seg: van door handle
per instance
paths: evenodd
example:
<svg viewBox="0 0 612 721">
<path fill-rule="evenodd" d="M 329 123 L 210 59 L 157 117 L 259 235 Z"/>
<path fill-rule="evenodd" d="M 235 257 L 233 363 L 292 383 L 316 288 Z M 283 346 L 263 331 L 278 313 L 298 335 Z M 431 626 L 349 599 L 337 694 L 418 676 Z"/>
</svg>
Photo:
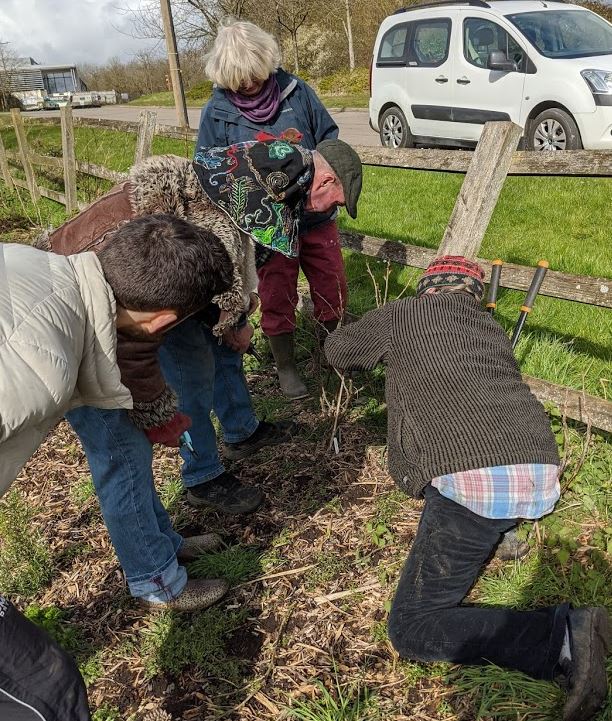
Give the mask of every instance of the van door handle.
<svg viewBox="0 0 612 721">
<path fill-rule="evenodd" d="M 457 79 L 456 83 L 457 82 L 459 84 L 466 85 L 471 83 L 471 82 L 467 77 L 463 76 L 462 78 Z"/>
<path fill-rule="evenodd" d="M 436 82 L 441 84 L 446 83 L 448 82 L 448 78 L 444 76 L 441 75 L 436 78 L 435 79 Z"/>
</svg>

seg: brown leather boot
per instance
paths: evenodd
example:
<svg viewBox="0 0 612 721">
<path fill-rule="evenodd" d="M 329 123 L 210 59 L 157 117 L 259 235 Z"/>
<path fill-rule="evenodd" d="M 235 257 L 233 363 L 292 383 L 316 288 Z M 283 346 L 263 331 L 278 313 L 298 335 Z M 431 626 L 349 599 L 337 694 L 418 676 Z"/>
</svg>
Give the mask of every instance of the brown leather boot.
<svg viewBox="0 0 612 721">
<path fill-rule="evenodd" d="M 298 400 L 307 397 L 309 394 L 307 389 L 299 375 L 296 367 L 294 353 L 294 333 L 286 333 L 281 335 L 271 336 L 268 338 L 273 355 L 276 363 L 277 373 L 282 391 L 290 400 Z"/>
</svg>

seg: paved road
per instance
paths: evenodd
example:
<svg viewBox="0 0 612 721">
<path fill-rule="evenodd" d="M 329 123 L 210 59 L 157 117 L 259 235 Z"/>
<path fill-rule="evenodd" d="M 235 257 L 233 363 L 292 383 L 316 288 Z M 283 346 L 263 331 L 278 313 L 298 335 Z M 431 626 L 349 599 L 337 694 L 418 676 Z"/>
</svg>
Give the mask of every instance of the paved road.
<svg viewBox="0 0 612 721">
<path fill-rule="evenodd" d="M 375 146 L 380 144 L 378 134 L 372 131 L 368 124 L 368 113 L 364 111 L 340 111 L 331 113 L 340 130 L 340 137 L 347 142 L 357 145 L 371 145 Z M 92 108 L 74 109 L 74 116 L 130 121 L 137 121 L 142 107 L 123 105 L 111 105 L 98 108 Z M 162 107 L 146 108 L 157 112 L 159 123 L 173 125 L 177 124 L 176 114 L 174 108 Z M 198 128 L 200 111 L 196 108 L 189 108 L 188 113 L 189 123 L 192 128 Z M 28 116 L 42 116 L 59 117 L 59 111 L 43 111 L 35 113 L 28 113 Z"/>
</svg>

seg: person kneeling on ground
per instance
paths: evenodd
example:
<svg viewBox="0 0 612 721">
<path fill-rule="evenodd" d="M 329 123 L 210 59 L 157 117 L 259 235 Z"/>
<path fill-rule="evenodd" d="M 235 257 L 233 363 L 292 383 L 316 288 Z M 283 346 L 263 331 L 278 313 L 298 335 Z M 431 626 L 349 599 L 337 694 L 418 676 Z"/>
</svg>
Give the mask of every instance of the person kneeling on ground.
<svg viewBox="0 0 612 721">
<path fill-rule="evenodd" d="M 116 329 L 131 336 L 151 338 L 199 308 L 232 282 L 228 254 L 215 236 L 175 217 L 156 215 L 127 224 L 118 231 L 113 245 L 100 252 L 63 257 L 18 244 L 0 244 L 0 497 L 4 494 L 50 430 L 68 408 L 84 404 L 103 409 L 117 408 L 124 414 L 132 407 L 132 397 L 122 382 L 116 359 Z M 25 619 L 7 599 L 0 596 L 0 717 L 3 721 L 44 719 L 48 721 L 87 721 L 90 717 L 84 683 L 73 661 L 42 631 Z M 165 542 L 180 555 L 217 542 L 213 535 L 184 539 L 172 530 L 170 520 L 151 485 L 146 501 L 163 530 Z M 187 591 L 208 605 L 220 599 L 227 590 L 226 582 L 218 580 L 192 581 Z M 181 418 L 177 433 L 188 426 L 187 418 Z M 175 589 L 179 598 L 186 593 L 185 584 Z M 133 497 L 133 488 L 122 491 Z"/>
<path fill-rule="evenodd" d="M 325 350 L 329 362 L 338 369 L 372 369 L 380 362 L 386 366 L 386 399 L 388 406 L 388 446 L 389 470 L 396 483 L 412 497 L 426 499 L 419 527 L 399 582 L 389 618 L 389 638 L 401 657 L 426 662 L 439 660 L 467 664 L 491 663 L 526 673 L 534 678 L 565 681 L 568 691 L 563 713 L 563 721 L 586 721 L 601 707 L 607 692 L 605 661 L 609 640 L 608 615 L 604 608 L 572 609 L 568 603 L 530 611 L 460 605 L 504 532 L 514 527 L 520 519 L 537 519 L 552 511 L 560 493 L 558 451 L 545 410 L 523 381 L 509 340 L 501 326 L 481 306 L 484 273 L 478 265 L 462 257 L 445 256 L 432 262 L 418 282 L 416 297 L 399 300 L 367 313 L 361 320 L 337 330 L 326 339 Z"/>
</svg>

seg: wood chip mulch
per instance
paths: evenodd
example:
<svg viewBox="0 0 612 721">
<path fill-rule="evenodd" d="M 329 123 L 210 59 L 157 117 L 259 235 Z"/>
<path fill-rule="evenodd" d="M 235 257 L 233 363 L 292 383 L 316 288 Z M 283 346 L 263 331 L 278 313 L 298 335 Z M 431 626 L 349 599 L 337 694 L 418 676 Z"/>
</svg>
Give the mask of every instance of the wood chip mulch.
<svg viewBox="0 0 612 721">
<path fill-rule="evenodd" d="M 176 721 L 214 720 L 261 721 L 280 718 L 292 700 L 319 697 L 318 680 L 333 691 L 336 684 L 369 689 L 378 718 L 393 720 L 469 719 L 466 714 L 436 711 L 450 691 L 439 678 L 425 675 L 411 682 L 384 635 L 385 605 L 390 599 L 419 520 L 420 504 L 405 499 L 388 523 L 390 535 L 383 546 L 377 545 L 365 527 L 375 516 L 378 501 L 394 489 L 384 469 L 381 442 L 351 418 L 343 420 L 339 454 L 328 450 L 332 418 L 313 409 L 315 402 L 298 404 L 293 414 L 303 431 L 291 444 L 265 450 L 231 468 L 246 481 L 263 487 L 267 496 L 263 507 L 248 517 L 229 517 L 193 509 L 181 498 L 171 513 L 187 535 L 211 530 L 219 532 L 229 544 L 240 542 L 274 554 L 275 562 L 260 577 L 238 585 L 220 604 L 221 609 L 248 608 L 248 621 L 226 640 L 227 653 L 243 664 L 240 684 L 205 675 L 193 664 L 177 675 L 148 673 L 141 638 L 154 621 L 155 614 L 139 608 L 131 599 L 103 522 L 96 497 L 81 497 L 90 472 L 79 443 L 66 422 L 59 425 L 25 468 L 16 486 L 39 511 L 31 523 L 45 536 L 55 566 L 52 581 L 34 598 L 15 599 L 20 608 L 32 603 L 63 608 L 101 666 L 89 688 L 91 708 L 118 708 L 121 719 L 143 719 L 147 712 L 166 711 Z M 160 489 L 170 476 L 179 477 L 180 457 L 173 450 L 157 450 L 153 464 Z M 255 393 L 262 391 L 263 380 L 251 377 Z"/>
</svg>

